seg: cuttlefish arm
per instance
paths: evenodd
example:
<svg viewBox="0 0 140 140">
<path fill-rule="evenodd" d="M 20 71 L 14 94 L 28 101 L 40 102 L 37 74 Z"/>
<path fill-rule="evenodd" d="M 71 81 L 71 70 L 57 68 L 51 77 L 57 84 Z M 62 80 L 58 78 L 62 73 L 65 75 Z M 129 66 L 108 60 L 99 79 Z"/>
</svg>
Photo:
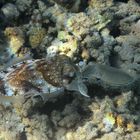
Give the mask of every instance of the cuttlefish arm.
<svg viewBox="0 0 140 140">
<path fill-rule="evenodd" d="M 88 92 L 87 86 L 85 85 L 81 77 L 81 74 L 79 73 L 77 74 L 75 79 L 73 79 L 71 83 L 67 85 L 66 86 L 65 88 L 69 91 L 76 91 L 83 95 L 83 96 L 88 97 L 89 97 Z"/>
<path fill-rule="evenodd" d="M 26 54 L 25 56 L 20 58 L 20 57 L 15 58 L 17 57 L 13 58 L 3 66 L 0 67 L 0 71 L 3 71 L 8 70 L 6 69 L 21 62 L 28 60 L 32 60 L 32 56 L 31 58 L 30 54 Z"/>
<path fill-rule="evenodd" d="M 60 88 L 62 89 L 55 91 L 51 93 L 40 93 L 34 90 L 31 90 L 23 95 L 14 95 L 12 96 L 0 95 L 0 104 L 4 105 L 15 104 L 24 104 L 22 103 L 26 102 L 26 100 L 31 99 L 34 105 L 36 103 L 38 99 L 40 99 L 44 102 L 42 103 L 46 103 L 48 100 L 53 99 L 64 92 L 64 88 Z"/>
<path fill-rule="evenodd" d="M 4 105 L 15 104 L 21 104 L 25 101 L 23 96 L 19 95 L 17 96 L 12 96 L 0 95 L 0 104 Z"/>
<path fill-rule="evenodd" d="M 127 73 L 122 70 L 109 66 L 98 64 L 90 64 L 92 65 L 88 65 L 82 72 L 83 78 L 87 78 L 89 81 L 94 82 L 94 80 L 98 79 L 98 80 L 107 84 L 111 86 L 117 87 L 122 86 L 132 85 L 130 84 L 134 83 L 135 79 L 135 78 L 131 76 Z"/>
</svg>

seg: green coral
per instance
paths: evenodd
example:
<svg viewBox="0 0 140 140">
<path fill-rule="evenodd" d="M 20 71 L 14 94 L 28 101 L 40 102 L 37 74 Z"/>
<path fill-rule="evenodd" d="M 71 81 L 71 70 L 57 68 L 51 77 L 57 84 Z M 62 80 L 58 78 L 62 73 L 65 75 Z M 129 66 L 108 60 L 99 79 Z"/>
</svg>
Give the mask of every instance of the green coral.
<svg viewBox="0 0 140 140">
<path fill-rule="evenodd" d="M 43 28 L 34 27 L 31 31 L 29 37 L 29 42 L 32 48 L 34 48 L 38 47 L 41 43 L 46 34 L 46 30 L 47 29 Z"/>
</svg>

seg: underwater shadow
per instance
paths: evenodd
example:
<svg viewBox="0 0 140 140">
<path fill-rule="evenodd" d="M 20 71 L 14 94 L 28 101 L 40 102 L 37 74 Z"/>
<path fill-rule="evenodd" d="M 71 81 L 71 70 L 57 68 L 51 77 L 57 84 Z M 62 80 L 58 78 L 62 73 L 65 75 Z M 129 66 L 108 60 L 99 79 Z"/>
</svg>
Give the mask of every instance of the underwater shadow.
<svg viewBox="0 0 140 140">
<path fill-rule="evenodd" d="M 117 91 L 112 89 L 113 90 L 109 89 L 106 89 L 103 87 L 99 85 L 91 85 L 93 86 L 89 85 L 88 88 L 88 90 L 90 98 L 92 98 L 97 97 L 101 99 L 105 98 L 105 96 L 109 96 L 111 98 L 116 96 L 121 95 L 121 92 Z"/>
</svg>

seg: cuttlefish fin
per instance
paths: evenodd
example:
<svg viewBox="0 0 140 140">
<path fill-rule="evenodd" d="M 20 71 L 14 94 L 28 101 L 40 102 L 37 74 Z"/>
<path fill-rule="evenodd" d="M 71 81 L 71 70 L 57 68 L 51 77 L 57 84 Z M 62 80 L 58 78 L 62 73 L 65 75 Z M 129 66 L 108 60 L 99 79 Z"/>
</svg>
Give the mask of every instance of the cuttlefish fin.
<svg viewBox="0 0 140 140">
<path fill-rule="evenodd" d="M 89 97 L 88 93 L 87 95 L 88 91 L 87 86 L 81 81 L 83 80 L 75 79 L 70 83 L 70 84 L 66 86 L 66 89 L 70 91 L 75 91 L 79 92 L 84 96 Z"/>
</svg>

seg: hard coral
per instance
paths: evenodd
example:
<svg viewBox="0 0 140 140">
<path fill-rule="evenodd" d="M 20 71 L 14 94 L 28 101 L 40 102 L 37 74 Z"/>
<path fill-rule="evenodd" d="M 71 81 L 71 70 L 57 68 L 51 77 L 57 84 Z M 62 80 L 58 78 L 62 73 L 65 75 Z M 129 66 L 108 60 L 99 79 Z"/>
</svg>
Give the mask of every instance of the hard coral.
<svg viewBox="0 0 140 140">
<path fill-rule="evenodd" d="M 121 115 L 117 115 L 116 120 L 117 127 L 124 127 L 125 123 L 124 119 Z"/>
<path fill-rule="evenodd" d="M 77 130 L 75 131 L 71 131 L 67 132 L 65 136 L 67 137 L 64 139 L 69 140 L 78 140 L 76 139 L 85 140 L 90 140 L 95 139 L 98 135 L 99 131 L 98 133 L 98 128 L 90 121 L 87 122 L 83 125 L 85 126 L 79 126 Z"/>
<path fill-rule="evenodd" d="M 78 50 L 78 43 L 77 39 L 73 37 L 74 36 L 68 34 L 68 32 L 63 31 L 59 31 L 58 34 L 58 39 L 54 40 L 54 41 L 51 46 L 47 48 L 47 50 L 48 56 L 52 56 L 56 54 L 65 55 L 71 58 L 75 55 Z"/>
<path fill-rule="evenodd" d="M 106 131 L 108 132 L 112 130 L 115 124 L 115 117 L 113 113 L 107 113 L 104 119 L 103 118 L 103 123 L 105 128 L 105 132 Z"/>
<path fill-rule="evenodd" d="M 67 19 L 66 24 L 66 26 L 65 24 L 67 30 L 69 31 L 78 38 L 81 39 L 82 36 L 88 33 L 89 33 L 90 28 L 93 24 L 89 17 L 84 13 L 82 12 L 80 13 L 79 13 L 72 15 Z"/>
<path fill-rule="evenodd" d="M 101 8 L 105 8 L 113 5 L 113 0 L 107 0 L 109 1 L 103 0 L 89 0 L 89 6 L 93 8 L 98 8 L 96 9 Z"/>
<path fill-rule="evenodd" d="M 62 33 L 61 31 L 59 35 L 58 33 L 58 38 L 63 41 L 64 40 L 66 40 L 66 42 L 60 44 L 58 48 L 58 50 L 60 54 L 64 54 L 67 55 L 67 56 L 72 58 L 78 49 L 78 42 L 75 38 L 71 36 L 66 32 L 66 33 L 62 31 Z"/>
<path fill-rule="evenodd" d="M 9 42 L 9 52 L 12 52 L 10 53 L 18 57 L 22 57 L 27 53 L 29 53 L 29 50 L 28 49 L 24 47 L 25 40 L 24 33 L 21 28 L 17 27 L 7 27 L 4 32 L 5 36 L 8 38 Z"/>
<path fill-rule="evenodd" d="M 29 42 L 32 48 L 34 48 L 38 47 L 41 43 L 46 34 L 46 29 L 44 28 L 35 27 L 30 31 L 29 38 Z"/>
</svg>

